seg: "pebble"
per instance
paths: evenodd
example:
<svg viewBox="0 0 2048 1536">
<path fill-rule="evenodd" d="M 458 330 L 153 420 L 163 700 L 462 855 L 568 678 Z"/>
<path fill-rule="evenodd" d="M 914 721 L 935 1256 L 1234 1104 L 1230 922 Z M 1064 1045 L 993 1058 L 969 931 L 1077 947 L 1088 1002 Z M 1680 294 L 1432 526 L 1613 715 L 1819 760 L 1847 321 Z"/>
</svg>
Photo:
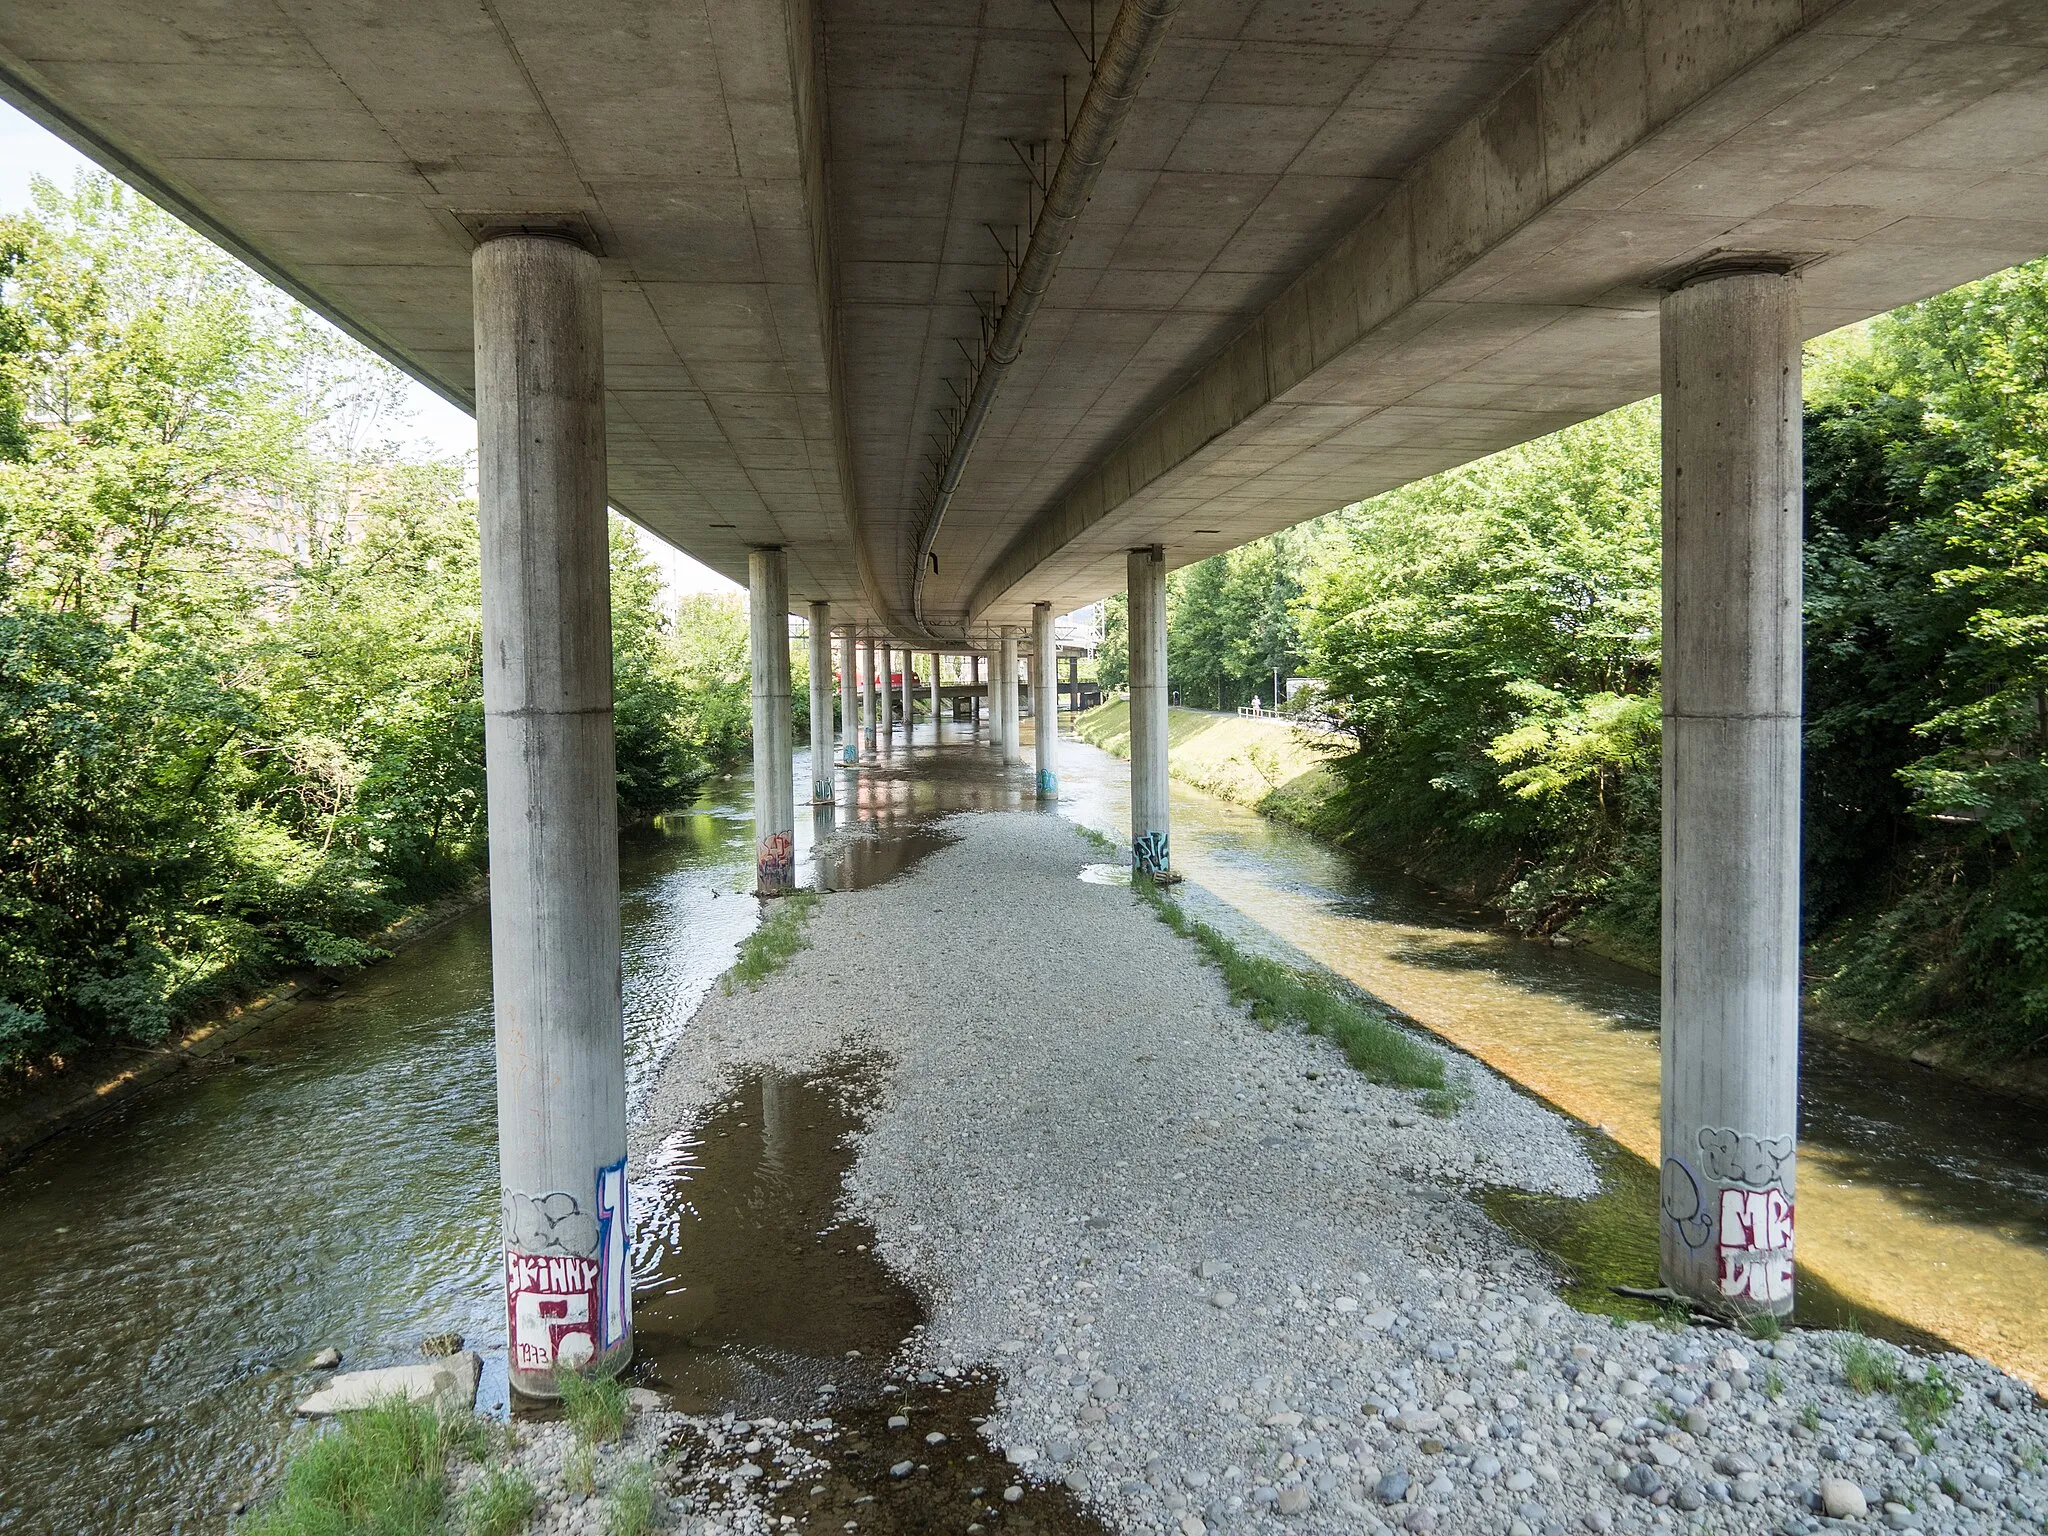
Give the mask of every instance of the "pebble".
<svg viewBox="0 0 2048 1536">
<path fill-rule="evenodd" d="M 872 1224 L 874 1253 L 929 1301 L 926 1324 L 905 1344 L 911 1370 L 949 1379 L 986 1367 L 997 1383 L 986 1434 L 1000 1455 L 1040 1445 L 1004 1498 L 1019 1503 L 1028 1478 L 1073 1490 L 1114 1536 L 1274 1536 L 1281 1514 L 1304 1536 L 1416 1533 L 1668 1536 L 1820 1536 L 1819 1473 L 1852 1485 L 1870 1510 L 1895 1505 L 1862 1527 L 1994 1536 L 2008 1501 L 2048 1501 L 2048 1472 L 2007 1459 L 2015 1445 L 2048 1442 L 2048 1416 L 2008 1378 L 1957 1355 L 1937 1361 L 1962 1398 L 1937 1429 L 1959 1496 L 1937 1495 L 1916 1446 L 1895 1447 L 1897 1398 L 1850 1393 L 1841 1377 L 1839 1336 L 1817 1330 L 1766 1343 L 1703 1328 L 1624 1323 L 1563 1308 L 1548 1266 L 1490 1223 L 1459 1191 L 1483 1182 L 1568 1198 L 1592 1193 L 1598 1181 L 1562 1118 L 1467 1060 L 1470 1102 L 1450 1118 L 1418 1115 L 1413 1099 L 1351 1073 L 1329 1042 L 1249 1021 L 1182 940 L 1121 892 L 1073 880 L 1096 855 L 1053 817 L 992 814 L 947 820 L 948 843 L 884 886 L 829 895 L 811 922 L 812 945 L 758 992 L 712 990 L 647 1093 L 632 1156 L 646 1160 L 674 1130 L 694 1125 L 748 1063 L 796 1074 L 851 1054 L 880 1062 L 845 1190 L 846 1215 Z M 764 1510 L 773 1487 L 810 1472 L 777 1462 L 768 1433 L 757 1491 L 687 1505 L 686 1536 L 784 1536 Z M 1058 987 L 1014 1008 L 1048 949 L 1075 957 Z M 1179 893 L 1190 913 L 1239 934 L 1244 922 L 1193 885 Z M 965 993 L 956 984 L 963 952 L 987 969 Z M 1870 1340 L 1909 1373 L 1934 1362 Z M 2004 1479 L 1987 1489 L 1974 1476 L 1992 1461 Z"/>
<path fill-rule="evenodd" d="M 1833 1519 L 1858 1518 L 1868 1515 L 1868 1507 L 1864 1493 L 1858 1485 L 1845 1479 L 1830 1477 L 1820 1479 L 1819 1493 L 1824 1512 Z"/>
<path fill-rule="evenodd" d="M 1012 1484 L 1005 1488 L 1002 1497 L 1005 1502 L 1014 1504 L 1020 1502 L 1024 1496 L 1024 1489 L 1019 1485 Z"/>
<path fill-rule="evenodd" d="M 342 1360 L 342 1355 L 338 1349 L 328 1346 L 315 1353 L 307 1363 L 311 1369 L 329 1370 L 338 1368 Z"/>
</svg>

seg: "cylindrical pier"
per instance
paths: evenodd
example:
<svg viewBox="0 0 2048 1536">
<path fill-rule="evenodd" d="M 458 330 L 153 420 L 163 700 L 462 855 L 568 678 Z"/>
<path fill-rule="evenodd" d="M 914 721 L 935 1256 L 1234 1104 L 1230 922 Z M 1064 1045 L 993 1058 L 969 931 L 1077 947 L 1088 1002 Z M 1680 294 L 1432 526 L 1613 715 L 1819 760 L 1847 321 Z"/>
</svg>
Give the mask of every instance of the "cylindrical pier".
<svg viewBox="0 0 2048 1536">
<path fill-rule="evenodd" d="M 483 626 L 483 675 L 499 1153 L 511 1386 L 528 1396 L 555 1397 L 557 1369 L 619 1371 L 632 1350 L 625 1177 L 625 1089 L 609 586 L 602 320 L 597 259 L 570 241 L 522 233 L 484 241 L 473 255 Z"/>
<path fill-rule="evenodd" d="M 1663 434 L 1663 596 L 1662 1272 L 1671 1288 L 1727 1313 L 1786 1313 L 1792 1310 L 1799 1012 L 1802 418 L 1800 329 L 1796 279 L 1779 271 L 1708 274 L 1668 295 L 1662 304 Z"/>
<path fill-rule="evenodd" d="M 1020 696 L 1018 673 L 1019 646 L 1017 637 L 1006 634 L 1001 638 L 998 686 L 1003 722 L 1003 757 L 1005 762 L 1021 765 L 1025 761 L 1021 739 Z"/>
<path fill-rule="evenodd" d="M 1159 879 L 1170 878 L 1167 661 L 1165 609 L 1166 587 L 1163 548 L 1152 546 L 1130 550 L 1127 561 L 1127 625 L 1130 703 L 1131 781 L 1131 829 L 1134 871 Z"/>
<path fill-rule="evenodd" d="M 782 895 L 795 886 L 792 728 L 786 555 L 781 548 L 756 548 L 749 553 L 753 748 L 757 878 L 756 893 L 762 896 Z"/>
<path fill-rule="evenodd" d="M 832 648 L 830 632 L 830 605 L 826 602 L 811 602 L 809 610 L 809 714 L 810 762 L 812 786 L 811 803 L 817 805 L 833 803 L 833 787 Z"/>
<path fill-rule="evenodd" d="M 860 638 L 857 643 L 862 747 L 871 753 L 876 745 L 876 717 L 873 672 L 873 645 L 868 638 Z"/>
<path fill-rule="evenodd" d="M 845 764 L 857 763 L 859 744 L 859 707 L 857 693 L 857 666 L 854 637 L 849 633 L 840 637 L 838 649 L 839 655 L 840 761 Z"/>
<path fill-rule="evenodd" d="M 1058 794 L 1058 663 L 1051 603 L 1041 602 L 1033 605 L 1032 699 L 1035 721 L 1036 790 L 1039 800 L 1054 800 Z"/>
</svg>

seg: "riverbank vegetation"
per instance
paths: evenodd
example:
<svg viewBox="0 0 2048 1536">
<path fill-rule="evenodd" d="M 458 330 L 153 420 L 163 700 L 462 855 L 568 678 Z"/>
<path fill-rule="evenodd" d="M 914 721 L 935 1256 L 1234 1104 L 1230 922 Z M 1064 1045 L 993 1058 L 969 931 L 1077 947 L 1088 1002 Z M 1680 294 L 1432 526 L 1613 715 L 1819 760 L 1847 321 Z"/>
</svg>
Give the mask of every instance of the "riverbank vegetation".
<svg viewBox="0 0 2048 1536">
<path fill-rule="evenodd" d="M 1285 1022 L 1335 1042 L 1353 1068 L 1373 1082 L 1424 1090 L 1424 1105 L 1433 1114 L 1452 1116 L 1469 1096 L 1464 1084 L 1449 1080 L 1442 1057 L 1376 1006 L 1347 993 L 1333 978 L 1250 951 L 1216 928 L 1191 917 L 1154 881 L 1142 875 L 1132 878 L 1135 892 L 1171 930 L 1193 941 L 1207 961 L 1219 969 L 1233 1002 L 1246 1005 L 1251 1017 L 1270 1029 Z"/>
<path fill-rule="evenodd" d="M 1924 302 L 1809 348 L 1806 419 L 1806 678 L 1804 904 L 1813 1006 L 1909 1040 L 1936 1039 L 1987 1065 L 2039 1055 L 2048 1044 L 2048 884 L 2035 843 L 2048 790 L 2048 263 L 2032 263 Z M 1272 809 L 1491 905 L 1504 922 L 1532 935 L 1568 932 L 1652 965 L 1658 940 L 1660 787 L 1659 424 L 1655 401 L 1639 403 L 1173 574 L 1169 583 L 1169 658 L 1183 703 L 1225 708 L 1271 692 L 1274 667 L 1319 679 L 1300 707 L 1335 734 L 1321 792 Z"/>
<path fill-rule="evenodd" d="M 404 449 L 400 376 L 108 177 L 84 176 L 69 195 L 42 185 L 30 214 L 0 221 L 0 1070 L 23 1070 L 95 1042 L 153 1042 L 207 1008 L 292 967 L 348 968 L 376 955 L 375 936 L 405 910 L 474 881 L 485 853 L 477 519 L 462 465 Z M 629 822 L 678 804 L 744 748 L 749 729 L 744 601 L 701 597 L 669 612 L 654 569 L 622 523 L 611 536 L 620 813 Z"/>
</svg>

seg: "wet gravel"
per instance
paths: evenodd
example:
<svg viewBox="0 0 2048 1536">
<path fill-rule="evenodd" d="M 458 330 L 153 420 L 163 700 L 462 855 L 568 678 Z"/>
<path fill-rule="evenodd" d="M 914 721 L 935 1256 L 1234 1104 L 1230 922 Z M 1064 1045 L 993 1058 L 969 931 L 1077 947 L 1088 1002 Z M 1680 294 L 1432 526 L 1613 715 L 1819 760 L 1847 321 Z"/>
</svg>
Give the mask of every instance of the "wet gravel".
<svg viewBox="0 0 2048 1536">
<path fill-rule="evenodd" d="M 1211 1531 L 1720 1531 L 1809 1533 L 1830 1525 L 1937 1531 L 2039 1530 L 2048 1505 L 2048 1418 L 2024 1386 L 1965 1356 L 1910 1357 L 1888 1345 L 1810 1331 L 1770 1344 L 1703 1328 L 1624 1323 L 1565 1308 L 1551 1267 L 1487 1220 L 1466 1193 L 1488 1183 L 1570 1196 L 1590 1192 L 1595 1177 L 1565 1121 L 1476 1064 L 1449 1056 L 1470 1094 L 1453 1117 L 1427 1115 L 1415 1094 L 1365 1083 L 1326 1042 L 1257 1026 L 1229 1001 L 1218 976 L 1125 889 L 1075 878 L 1099 853 L 1063 822 L 1041 815 L 979 815 L 947 824 L 952 841 L 888 886 L 829 896 L 810 921 L 811 947 L 758 991 L 708 997 L 644 1104 L 635 1157 L 704 1115 L 749 1068 L 802 1071 L 849 1050 L 884 1060 L 846 1191 L 847 1215 L 872 1225 L 881 1257 L 925 1297 L 930 1314 L 894 1364 L 905 1384 L 990 1380 L 989 1404 L 975 1419 L 1019 1493 L 1056 1490 L 1116 1530 L 1204 1536 Z M 874 1529 L 873 1506 L 828 1511 L 787 1502 L 805 1471 L 694 1486 L 718 1461 L 703 1420 L 666 1422 L 664 1474 L 675 1517 L 694 1530 Z M 932 1529 L 994 1530 L 1012 1504 L 956 1508 Z M 1854 1354 L 1888 1386 L 1859 1393 L 1845 1380 L 1845 1356 Z M 818 1457 L 823 1431 L 797 1420 L 789 1453 Z M 1902 1413 L 1953 1396 L 1915 1440 Z"/>
</svg>

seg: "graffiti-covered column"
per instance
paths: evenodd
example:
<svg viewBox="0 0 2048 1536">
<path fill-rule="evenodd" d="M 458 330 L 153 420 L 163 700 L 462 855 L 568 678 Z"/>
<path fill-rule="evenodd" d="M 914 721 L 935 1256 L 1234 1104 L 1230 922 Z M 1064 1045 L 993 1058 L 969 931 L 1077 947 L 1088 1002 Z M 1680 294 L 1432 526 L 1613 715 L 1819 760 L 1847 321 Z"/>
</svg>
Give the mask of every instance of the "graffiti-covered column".
<svg viewBox="0 0 2048 1536">
<path fill-rule="evenodd" d="M 1170 879 L 1167 656 L 1165 610 L 1166 585 L 1163 548 L 1154 546 L 1130 550 L 1127 561 L 1127 620 L 1133 869 L 1158 879 Z"/>
<path fill-rule="evenodd" d="M 1006 634 L 1001 638 L 998 687 L 1003 725 L 1002 746 L 1004 761 L 1021 765 L 1024 761 L 1021 739 L 1020 693 L 1018 674 L 1019 645 L 1017 637 Z"/>
<path fill-rule="evenodd" d="M 1779 271 L 1707 273 L 1666 296 L 1662 306 L 1663 436 L 1663 595 L 1662 1272 L 1672 1288 L 1728 1312 L 1789 1312 L 1793 1299 L 1799 957 L 1802 427 L 1800 334 L 1796 279 Z"/>
<path fill-rule="evenodd" d="M 859 725 L 855 641 L 850 632 L 839 639 L 839 678 L 840 760 L 847 764 L 855 763 L 858 757 Z"/>
<path fill-rule="evenodd" d="M 749 596 L 757 895 L 772 896 L 786 893 L 795 885 L 791 673 L 789 653 L 787 563 L 782 548 L 754 548 L 749 555 Z"/>
<path fill-rule="evenodd" d="M 812 785 L 811 804 L 827 805 L 834 801 L 833 774 L 832 646 L 830 631 L 830 605 L 826 602 L 811 602 L 809 610 L 809 713 L 810 761 Z"/>
<path fill-rule="evenodd" d="M 557 1368 L 618 1371 L 632 1353 L 625 1183 L 625 1100 L 600 288 L 597 259 L 571 241 L 523 233 L 484 241 L 473 256 L 489 862 L 500 1169 L 511 1385 L 528 1396 L 555 1396 Z"/>
<path fill-rule="evenodd" d="M 1048 601 L 1033 604 L 1032 665 L 1032 699 L 1035 721 L 1036 792 L 1040 800 L 1056 800 L 1058 793 L 1058 667 L 1052 608 Z"/>
</svg>

